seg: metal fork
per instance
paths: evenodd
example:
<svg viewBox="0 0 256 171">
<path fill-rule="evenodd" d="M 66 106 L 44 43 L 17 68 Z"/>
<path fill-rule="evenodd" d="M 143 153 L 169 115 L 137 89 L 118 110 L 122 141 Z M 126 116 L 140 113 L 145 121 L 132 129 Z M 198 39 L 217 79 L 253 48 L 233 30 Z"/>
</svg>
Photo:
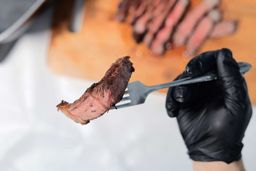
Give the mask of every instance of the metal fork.
<svg viewBox="0 0 256 171">
<path fill-rule="evenodd" d="M 178 86 L 197 83 L 211 81 L 216 80 L 218 79 L 216 75 L 216 74 L 211 73 L 206 75 L 195 78 L 188 77 L 170 82 L 162 84 L 151 86 L 147 86 L 140 82 L 141 81 L 136 81 L 128 84 L 123 97 L 121 101 L 111 108 L 112 109 L 117 109 L 121 108 L 128 107 L 144 103 L 148 95 L 152 92 L 161 89 Z M 243 74 L 249 71 L 251 67 L 252 66 L 248 63 L 243 62 L 239 62 L 240 73 Z"/>
</svg>

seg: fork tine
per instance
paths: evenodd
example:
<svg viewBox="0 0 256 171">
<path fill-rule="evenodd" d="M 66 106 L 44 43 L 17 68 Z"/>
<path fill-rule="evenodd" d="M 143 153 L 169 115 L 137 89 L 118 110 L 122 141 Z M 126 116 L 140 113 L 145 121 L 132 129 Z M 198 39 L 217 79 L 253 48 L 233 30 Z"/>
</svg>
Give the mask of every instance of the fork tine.
<svg viewBox="0 0 256 171">
<path fill-rule="evenodd" d="M 122 108 L 127 107 L 132 105 L 130 103 L 127 103 L 123 104 L 114 106 L 117 108 L 115 109 L 119 109 Z"/>
<path fill-rule="evenodd" d="M 127 97 L 123 97 L 121 101 L 131 100 L 129 96 L 125 96 Z"/>
<path fill-rule="evenodd" d="M 129 103 L 122 103 L 124 104 L 116 105 L 113 106 L 109 109 L 118 109 L 131 106 L 131 104 Z"/>
</svg>

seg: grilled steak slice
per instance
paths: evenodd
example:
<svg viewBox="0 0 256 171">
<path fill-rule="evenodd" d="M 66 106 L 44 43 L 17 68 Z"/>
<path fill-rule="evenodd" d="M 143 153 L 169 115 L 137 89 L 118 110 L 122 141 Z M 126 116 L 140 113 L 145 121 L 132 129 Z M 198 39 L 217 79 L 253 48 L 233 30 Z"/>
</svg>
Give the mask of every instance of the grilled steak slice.
<svg viewBox="0 0 256 171">
<path fill-rule="evenodd" d="M 135 14 L 143 3 L 143 0 L 131 0 L 133 1 L 133 5 L 130 6 L 127 19 L 127 23 L 131 24 L 133 21 L 132 21 L 134 18 Z"/>
<path fill-rule="evenodd" d="M 123 22 L 125 21 L 128 15 L 129 9 L 131 5 L 132 7 L 132 2 L 134 1 L 128 0 L 123 0 L 119 3 L 118 7 L 118 11 L 116 17 L 118 21 Z"/>
<path fill-rule="evenodd" d="M 146 13 L 148 7 L 150 7 L 151 3 L 150 5 L 150 0 L 146 0 L 146 1 L 141 0 L 141 2 L 136 9 L 135 7 L 134 10 L 134 11 L 130 13 L 130 16 L 129 23 L 133 25 L 138 19 Z"/>
<path fill-rule="evenodd" d="M 210 36 L 212 38 L 218 38 L 228 35 L 232 34 L 236 31 L 238 24 L 237 20 L 225 20 L 223 21 L 222 21 L 217 24 L 216 25 L 213 30 Z"/>
<path fill-rule="evenodd" d="M 142 0 L 123 0 L 119 3 L 118 8 L 118 10 L 116 16 L 117 20 L 121 22 L 127 21 L 127 20 L 129 21 L 131 17 L 131 15 L 133 15 L 138 9 L 142 3 Z"/>
<path fill-rule="evenodd" d="M 209 36 L 214 28 L 215 24 L 220 20 L 221 16 L 220 11 L 218 10 L 212 10 L 208 15 L 204 17 L 195 29 L 195 30 L 189 38 L 187 43 L 186 46 L 186 54 L 190 56 L 195 54 L 197 51 L 206 40 Z"/>
<path fill-rule="evenodd" d="M 182 18 L 184 15 L 188 6 L 189 6 L 189 0 L 179 0 L 176 4 L 173 10 L 170 12 L 165 21 L 164 27 L 158 32 L 151 46 L 151 50 L 154 54 L 159 55 L 163 54 L 165 50 L 165 44 L 169 41 L 167 40 L 171 40 L 173 34 L 176 26 Z"/>
<path fill-rule="evenodd" d="M 169 2 L 171 0 L 158 0 L 160 1 L 155 3 L 156 9 L 154 12 L 153 16 L 156 17 L 163 14 L 164 10 L 168 7 L 169 3 L 170 3 L 170 5 L 175 2 Z"/>
<path fill-rule="evenodd" d="M 60 110 L 67 116 L 72 119 L 76 122 L 83 124 L 87 123 L 91 120 L 96 118 L 100 116 L 110 109 L 113 106 L 121 100 L 126 88 L 132 73 L 134 70 L 132 63 L 130 61 L 128 56 L 126 56 L 117 60 L 110 68 L 105 74 L 105 76 L 97 83 L 95 83 L 85 91 L 85 93 L 77 100 L 72 103 L 70 103 L 63 101 L 57 105 L 58 110 Z"/>
<path fill-rule="evenodd" d="M 180 24 L 178 27 L 176 32 L 175 32 L 173 41 L 175 46 L 180 46 L 185 44 L 187 40 L 191 33 L 203 17 L 213 8 L 219 5 L 220 1 L 221 0 L 206 0 L 204 1 L 203 1 L 197 6 L 189 12 L 188 13 L 184 19 Z"/>
<path fill-rule="evenodd" d="M 161 14 L 153 18 L 152 22 L 150 22 L 147 34 L 145 36 L 144 40 L 143 40 L 147 47 L 150 47 L 153 40 L 156 34 L 163 25 L 165 20 L 170 12 L 171 12 L 174 6 L 178 0 L 169 0 L 165 3 L 167 4 L 162 4 L 164 5 L 164 9 Z"/>
<path fill-rule="evenodd" d="M 150 21 L 151 21 L 154 16 L 158 11 L 157 8 L 159 4 L 160 6 L 161 0 L 151 0 L 151 4 L 148 7 L 144 15 L 143 15 L 135 21 L 134 25 L 133 26 L 133 36 L 136 42 L 139 43 L 142 41 L 148 29 L 148 25 Z"/>
</svg>

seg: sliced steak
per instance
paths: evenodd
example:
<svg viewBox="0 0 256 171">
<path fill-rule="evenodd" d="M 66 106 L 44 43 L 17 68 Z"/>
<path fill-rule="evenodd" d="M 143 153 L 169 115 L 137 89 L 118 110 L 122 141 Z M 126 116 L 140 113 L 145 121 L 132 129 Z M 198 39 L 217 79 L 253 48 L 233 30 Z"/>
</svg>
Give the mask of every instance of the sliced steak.
<svg viewBox="0 0 256 171">
<path fill-rule="evenodd" d="M 166 4 L 172 3 L 174 2 L 168 2 L 171 0 L 159 0 L 161 1 L 157 4 L 156 9 L 154 12 L 153 16 L 156 17 L 160 15 L 162 15 L 165 10 L 167 6 Z"/>
<path fill-rule="evenodd" d="M 143 2 L 144 4 L 143 0 L 134 0 L 134 2 L 132 6 L 130 7 L 127 21 L 128 23 L 132 23 L 132 19 L 134 16 L 134 15 L 139 8 L 142 4 Z"/>
<path fill-rule="evenodd" d="M 110 109 L 113 106 L 121 100 L 126 88 L 132 73 L 134 70 L 133 66 L 128 57 L 124 57 L 119 59 L 114 63 L 112 65 L 108 71 L 106 72 L 104 77 L 97 83 L 95 83 L 85 91 L 85 93 L 77 100 L 72 103 L 70 103 L 63 101 L 57 105 L 58 110 L 60 110 L 67 116 L 72 119 L 76 122 L 83 124 L 87 123 L 91 120 L 96 118 L 100 116 Z"/>
<path fill-rule="evenodd" d="M 197 25 L 202 18 L 213 8 L 219 5 L 220 1 L 221 0 L 204 0 L 197 6 L 188 13 L 184 19 L 180 24 L 178 27 L 176 32 L 174 36 L 173 42 L 176 47 L 179 46 L 184 45 L 188 38 L 191 33 Z"/>
<path fill-rule="evenodd" d="M 138 19 L 146 13 L 148 7 L 150 7 L 150 0 L 146 0 L 146 1 L 141 0 L 141 1 L 138 6 L 138 7 L 133 10 L 130 14 L 130 17 L 129 22 L 131 25 L 135 24 Z"/>
<path fill-rule="evenodd" d="M 143 15 L 135 21 L 135 22 L 133 26 L 133 36 L 136 42 L 139 43 L 142 41 L 148 29 L 148 25 L 150 21 L 151 21 L 154 16 L 155 11 L 157 11 L 158 7 L 161 3 L 161 0 L 152 0 L 150 5 L 147 9 L 147 10 L 144 15 Z"/>
<path fill-rule="evenodd" d="M 118 10 L 116 16 L 116 17 L 118 21 L 123 22 L 125 21 L 128 15 L 129 10 L 132 5 L 133 1 L 129 0 L 123 0 L 119 3 L 118 8 Z"/>
<path fill-rule="evenodd" d="M 148 31 L 143 41 L 146 45 L 146 46 L 150 47 L 153 40 L 156 34 L 163 25 L 165 20 L 170 12 L 173 8 L 178 0 L 168 0 L 166 4 L 162 4 L 164 8 L 164 9 L 161 14 L 153 18 L 152 22 L 150 22 L 149 26 Z"/>
<path fill-rule="evenodd" d="M 189 6 L 189 0 L 179 0 L 176 4 L 173 10 L 170 12 L 165 21 L 164 27 L 158 32 L 151 46 L 151 50 L 154 54 L 159 55 L 163 54 L 165 50 L 165 45 L 167 42 L 167 41 L 171 39 L 174 32 L 176 26 L 184 15 L 188 6 Z"/>
<path fill-rule="evenodd" d="M 142 0 L 123 0 L 119 3 L 118 8 L 116 15 L 117 20 L 121 22 L 128 21 L 132 20 L 131 19 L 131 18 L 138 9 L 143 2 Z"/>
<path fill-rule="evenodd" d="M 208 15 L 204 17 L 195 29 L 195 30 L 189 38 L 187 43 L 186 44 L 186 54 L 190 56 L 195 54 L 197 51 L 206 40 L 209 36 L 214 28 L 215 24 L 220 20 L 221 16 L 220 11 L 218 10 L 212 10 Z"/>
<path fill-rule="evenodd" d="M 232 34 L 236 31 L 238 25 L 238 21 L 236 20 L 226 20 L 222 21 L 217 24 L 216 25 L 210 35 L 211 38 L 218 38 Z"/>
</svg>

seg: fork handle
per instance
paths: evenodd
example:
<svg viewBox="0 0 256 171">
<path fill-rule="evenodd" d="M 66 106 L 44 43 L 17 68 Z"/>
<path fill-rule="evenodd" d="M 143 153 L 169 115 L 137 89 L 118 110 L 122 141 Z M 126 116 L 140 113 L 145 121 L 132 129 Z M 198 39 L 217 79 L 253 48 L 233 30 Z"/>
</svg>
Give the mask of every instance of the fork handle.
<svg viewBox="0 0 256 171">
<path fill-rule="evenodd" d="M 198 83 L 211 81 L 219 79 L 215 73 L 209 73 L 209 74 L 195 78 L 188 77 L 181 80 L 176 80 L 171 82 L 158 85 L 152 86 L 148 86 L 148 93 L 161 89 L 166 88 L 178 86 L 183 85 Z M 251 66 L 249 63 L 243 62 L 239 62 L 238 65 L 239 65 L 239 69 L 241 74 L 244 74 L 250 70 Z"/>
</svg>

